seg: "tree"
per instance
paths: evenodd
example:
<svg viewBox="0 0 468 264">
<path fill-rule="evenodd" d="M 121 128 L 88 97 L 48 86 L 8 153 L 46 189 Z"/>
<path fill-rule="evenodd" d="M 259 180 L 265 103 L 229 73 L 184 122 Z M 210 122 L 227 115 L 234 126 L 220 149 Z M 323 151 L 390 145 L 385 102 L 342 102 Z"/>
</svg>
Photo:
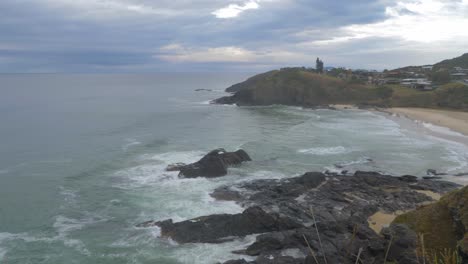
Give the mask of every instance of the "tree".
<svg viewBox="0 0 468 264">
<path fill-rule="evenodd" d="M 317 57 L 316 64 L 316 71 L 319 73 L 323 73 L 324 69 L 324 65 L 323 61 L 318 58 Z"/>
<path fill-rule="evenodd" d="M 439 71 L 432 73 L 432 78 L 431 78 L 433 82 L 440 84 L 445 84 L 451 81 L 451 77 L 449 71 L 445 70 L 439 70 Z"/>
</svg>

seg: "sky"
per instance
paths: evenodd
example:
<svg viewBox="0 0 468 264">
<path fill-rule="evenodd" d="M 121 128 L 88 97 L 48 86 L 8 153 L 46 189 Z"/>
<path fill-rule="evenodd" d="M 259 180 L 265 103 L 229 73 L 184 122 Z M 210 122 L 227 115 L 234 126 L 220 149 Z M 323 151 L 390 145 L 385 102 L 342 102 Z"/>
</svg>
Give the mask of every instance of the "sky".
<svg viewBox="0 0 468 264">
<path fill-rule="evenodd" d="M 328 66 L 383 70 L 412 65 L 432 64 L 444 59 L 456 57 L 468 52 L 468 0 L 223 0 L 0 0 L 0 73 L 109 72 L 227 72 L 260 72 L 276 68 L 298 66 L 315 67 L 315 58 L 320 57 Z"/>
</svg>

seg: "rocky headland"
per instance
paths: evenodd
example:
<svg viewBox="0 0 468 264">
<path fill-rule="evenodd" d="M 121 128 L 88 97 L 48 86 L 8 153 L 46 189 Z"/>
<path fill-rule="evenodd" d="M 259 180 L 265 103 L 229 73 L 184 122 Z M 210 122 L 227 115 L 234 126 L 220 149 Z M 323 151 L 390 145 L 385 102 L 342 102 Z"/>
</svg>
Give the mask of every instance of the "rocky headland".
<svg viewBox="0 0 468 264">
<path fill-rule="evenodd" d="M 254 76 L 243 82 L 233 85 L 225 90 L 233 95 L 216 99 L 212 103 L 221 104 L 235 104 L 240 106 L 253 105 L 257 106 L 278 104 L 313 108 L 336 104 L 341 105 L 356 105 L 362 107 L 412 107 L 468 111 L 468 86 L 461 83 L 451 83 L 443 85 L 432 91 L 418 91 L 409 87 L 386 85 L 373 85 L 351 80 L 345 80 L 324 74 L 320 74 L 305 68 L 284 68 L 280 70 L 271 71 Z"/>
<path fill-rule="evenodd" d="M 161 229 L 161 235 L 179 243 L 221 243 L 249 235 L 257 235 L 256 241 L 243 250 L 234 252 L 239 255 L 239 259 L 226 262 L 230 264 L 243 263 L 259 264 L 308 263 L 406 263 L 417 263 L 421 256 L 418 252 L 421 247 L 418 236 L 422 232 L 437 230 L 443 223 L 446 229 L 452 230 L 447 243 L 454 251 L 458 250 L 461 257 L 465 256 L 462 241 L 466 243 L 467 219 L 468 213 L 463 202 L 468 201 L 467 188 L 461 191 L 451 192 L 462 187 L 454 183 L 436 180 L 431 178 L 423 179 L 409 175 L 396 177 L 375 172 L 358 171 L 352 174 L 339 174 L 316 172 L 310 172 L 300 176 L 279 180 L 259 180 L 218 188 L 210 195 L 219 200 L 234 201 L 246 208 L 242 214 L 231 214 L 210 215 L 175 223 L 170 219 L 163 221 L 150 221 L 137 225 L 142 228 L 157 226 Z M 206 156 L 217 155 L 227 153 L 216 150 Z M 435 250 L 440 249 L 431 244 L 427 244 Z M 419 221 L 426 223 L 422 229 Z M 436 201 L 443 195 L 441 202 Z"/>
</svg>

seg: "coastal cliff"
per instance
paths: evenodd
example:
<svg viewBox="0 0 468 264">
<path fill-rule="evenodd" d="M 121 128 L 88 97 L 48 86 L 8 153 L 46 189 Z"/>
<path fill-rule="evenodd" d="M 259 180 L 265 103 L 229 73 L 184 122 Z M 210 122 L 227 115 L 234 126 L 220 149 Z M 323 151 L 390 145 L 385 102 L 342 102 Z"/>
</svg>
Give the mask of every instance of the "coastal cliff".
<svg viewBox="0 0 468 264">
<path fill-rule="evenodd" d="M 276 104 L 309 107 L 316 107 L 333 104 L 349 104 L 365 106 L 388 107 L 412 107 L 429 108 L 450 109 L 468 111 L 468 86 L 461 83 L 451 83 L 443 85 L 432 91 L 421 91 L 396 85 L 373 85 L 351 80 L 344 80 L 323 74 L 319 74 L 304 68 L 285 68 L 256 75 L 241 83 L 236 84 L 226 89 L 226 91 L 234 94 L 214 100 L 213 102 L 219 104 L 258 105 L 272 105 Z"/>
</svg>

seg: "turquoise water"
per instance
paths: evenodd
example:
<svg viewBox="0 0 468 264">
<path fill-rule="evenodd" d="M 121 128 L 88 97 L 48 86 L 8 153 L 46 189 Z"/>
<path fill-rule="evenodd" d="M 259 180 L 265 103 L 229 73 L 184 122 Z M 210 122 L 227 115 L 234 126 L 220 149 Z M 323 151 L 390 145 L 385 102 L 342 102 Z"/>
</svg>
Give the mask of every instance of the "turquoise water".
<svg viewBox="0 0 468 264">
<path fill-rule="evenodd" d="M 468 172 L 468 149 L 465 145 L 434 136 L 433 131 L 409 122 L 402 122 L 376 113 L 355 110 L 347 111 L 311 110 L 282 106 L 241 108 L 230 106 L 209 105 L 207 101 L 224 95 L 223 88 L 247 78 L 249 74 L 160 74 L 156 75 L 0 75 L 0 122 L 0 263 L 214 263 L 236 257 L 229 252 L 253 242 L 254 236 L 219 245 L 179 245 L 169 240 L 160 238 L 158 229 L 137 229 L 135 224 L 152 219 L 159 220 L 170 218 L 179 221 L 206 214 L 240 212 L 244 209 L 233 203 L 214 201 L 208 194 L 218 186 L 256 179 L 291 177 L 312 170 L 335 170 L 335 163 L 349 170 L 375 170 L 397 174 L 423 175 L 428 168 L 454 172 Z M 208 151 L 221 146 L 231 151 L 243 147 L 255 160 L 241 167 L 231 169 L 228 176 L 216 179 L 178 179 L 176 173 L 165 173 L 164 169 L 169 163 L 195 161 Z M 194 92 L 199 88 L 214 89 L 211 91 Z"/>
</svg>

